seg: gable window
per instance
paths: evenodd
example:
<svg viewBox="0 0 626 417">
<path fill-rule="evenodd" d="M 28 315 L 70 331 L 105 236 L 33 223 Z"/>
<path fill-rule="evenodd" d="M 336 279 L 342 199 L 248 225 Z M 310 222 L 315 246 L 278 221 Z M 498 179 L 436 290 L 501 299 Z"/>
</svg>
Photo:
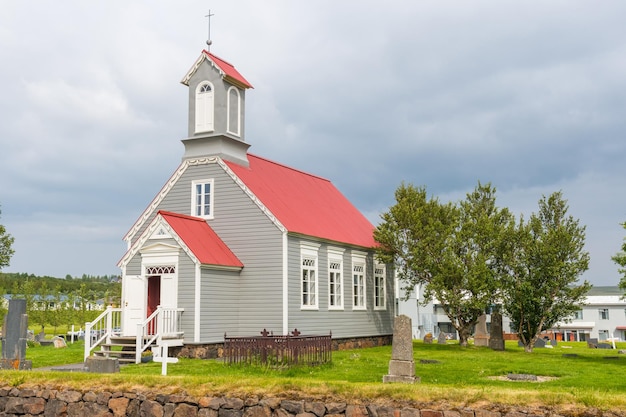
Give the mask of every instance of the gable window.
<svg viewBox="0 0 626 417">
<path fill-rule="evenodd" d="M 305 245 L 301 245 L 301 308 L 306 309 L 318 309 L 318 284 L 317 273 L 318 255 L 317 253 L 318 247 Z"/>
<path fill-rule="evenodd" d="M 214 195 L 213 188 L 213 182 L 212 178 L 207 180 L 192 181 L 192 203 L 191 212 L 193 216 L 209 219 L 213 219 L 213 199 Z"/>
<path fill-rule="evenodd" d="M 375 290 L 374 299 L 374 303 L 375 309 L 383 310 L 386 309 L 386 288 L 385 269 L 385 265 L 376 265 L 374 272 L 374 292 Z"/>
<path fill-rule="evenodd" d="M 352 260 L 352 277 L 353 299 L 353 309 L 358 310 L 362 310 L 366 309 L 366 302 L 365 293 L 366 289 L 365 260 L 365 256 L 355 256 Z"/>
<path fill-rule="evenodd" d="M 195 133 L 206 132 L 214 131 L 214 93 L 212 84 L 207 81 L 200 83 L 196 89 L 195 110 Z"/>
<path fill-rule="evenodd" d="M 241 112 L 240 93 L 236 87 L 230 87 L 228 91 L 228 100 L 227 107 L 228 111 L 227 126 L 227 132 L 240 137 L 240 110 Z"/>
</svg>

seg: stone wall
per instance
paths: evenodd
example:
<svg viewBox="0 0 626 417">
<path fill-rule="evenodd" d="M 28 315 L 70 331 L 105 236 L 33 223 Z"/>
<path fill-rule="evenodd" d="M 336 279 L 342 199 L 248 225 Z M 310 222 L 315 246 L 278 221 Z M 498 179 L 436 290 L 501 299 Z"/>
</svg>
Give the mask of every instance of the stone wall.
<svg viewBox="0 0 626 417">
<path fill-rule="evenodd" d="M 569 413 L 556 413 L 550 410 L 508 409 L 454 409 L 416 408 L 409 406 L 362 404 L 354 405 L 341 402 L 249 397 L 250 398 L 196 397 L 180 394 L 169 394 L 107 391 L 99 392 L 83 392 L 72 390 L 56 390 L 32 388 L 5 387 L 0 388 L 0 416 L 87 417 L 237 417 L 511 417 L 582 416 L 605 417 L 626 416 L 626 412 L 611 413 L 593 409 L 587 410 L 576 410 Z"/>
</svg>

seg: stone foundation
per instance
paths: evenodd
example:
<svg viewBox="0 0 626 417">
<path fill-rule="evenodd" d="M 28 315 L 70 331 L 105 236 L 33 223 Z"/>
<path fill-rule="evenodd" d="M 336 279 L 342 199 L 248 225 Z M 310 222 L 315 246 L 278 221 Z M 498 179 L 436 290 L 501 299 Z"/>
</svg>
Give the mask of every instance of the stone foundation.
<svg viewBox="0 0 626 417">
<path fill-rule="evenodd" d="M 170 356 L 199 359 L 213 359 L 223 357 L 223 343 L 216 343 L 212 344 L 187 344 L 181 347 L 170 347 Z M 344 350 L 375 347 L 380 346 L 391 345 L 392 341 L 392 335 L 383 335 L 383 336 L 356 338 L 332 339 L 332 350 Z"/>
<path fill-rule="evenodd" d="M 267 397 L 261 398 L 253 396 L 245 398 L 203 396 L 199 397 L 190 396 L 184 393 L 166 394 L 155 392 L 118 392 L 114 391 L 86 392 L 71 390 L 55 390 L 35 387 L 23 388 L 5 386 L 0 388 L 0 416 L 56 416 L 79 417 L 91 416 L 104 417 L 298 417 L 545 417 L 549 416 L 572 417 L 584 416 L 603 417 L 625 417 L 626 412 L 609 412 L 596 409 L 576 409 L 569 413 L 548 409 L 483 406 L 475 409 L 446 407 L 442 409 L 432 406 L 419 406 L 372 403 L 349 404 L 344 402 L 331 400 L 321 401 L 308 399 Z"/>
</svg>

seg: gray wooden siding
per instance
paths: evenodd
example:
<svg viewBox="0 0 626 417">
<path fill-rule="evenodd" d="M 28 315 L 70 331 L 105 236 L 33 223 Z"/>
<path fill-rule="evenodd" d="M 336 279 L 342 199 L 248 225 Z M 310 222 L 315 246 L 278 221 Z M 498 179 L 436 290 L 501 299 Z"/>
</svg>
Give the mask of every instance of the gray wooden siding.
<svg viewBox="0 0 626 417">
<path fill-rule="evenodd" d="M 237 295 L 237 325 L 223 330 L 231 334 L 238 331 L 240 335 L 256 335 L 263 329 L 278 331 L 282 328 L 282 233 L 259 208 L 218 165 L 209 165 L 205 176 L 215 180 L 215 194 L 214 198 L 215 218 L 208 222 L 244 265 L 237 283 L 232 286 Z M 203 312 L 202 322 L 215 320 L 215 317 Z M 233 323 L 232 318 L 224 318 L 229 323 Z M 195 177 L 202 178 L 202 174 L 196 173 Z M 213 283 L 209 279 L 208 286 Z M 204 301 L 210 303 L 211 299 Z"/>
<path fill-rule="evenodd" d="M 141 254 L 137 253 L 131 259 L 128 263 L 126 267 L 126 274 L 129 275 L 140 275 L 142 274 L 141 267 Z"/>
<path fill-rule="evenodd" d="M 184 339 L 188 342 L 192 342 L 194 337 L 195 296 L 195 264 L 189 256 L 182 250 L 179 257 L 178 272 L 178 285 L 177 304 L 178 308 L 184 308 L 182 319 L 182 329 L 184 333 Z"/>
<path fill-rule="evenodd" d="M 304 334 L 326 334 L 332 330 L 333 338 L 356 337 L 393 334 L 394 305 L 393 298 L 393 280 L 389 278 L 389 272 L 387 272 L 386 286 L 387 310 L 374 310 L 374 293 L 373 254 L 369 253 L 366 259 L 366 310 L 352 310 L 352 288 L 351 284 L 352 268 L 352 252 L 351 248 L 346 248 L 343 254 L 343 310 L 329 310 L 328 277 L 328 245 L 322 242 L 318 251 L 318 310 L 306 310 L 301 308 L 300 257 L 300 243 L 306 239 L 289 236 L 289 273 L 290 277 L 289 294 L 289 332 L 296 328 Z M 339 247 L 335 244 L 331 247 Z"/>
<path fill-rule="evenodd" d="M 255 335 L 264 328 L 280 332 L 282 325 L 282 234 L 259 208 L 224 171 L 218 164 L 206 164 L 189 167 L 160 203 L 155 211 L 145 223 L 137 235 L 141 234 L 156 215 L 158 209 L 191 215 L 191 184 L 193 180 L 206 179 L 214 179 L 214 219 L 207 221 L 210 225 L 241 261 L 244 265 L 237 283 L 233 288 L 238 297 L 235 310 L 230 309 L 223 314 L 216 315 L 214 309 L 201 309 L 201 328 L 206 328 L 209 333 L 201 332 L 201 342 L 213 342 L 216 335 L 212 329 L 220 328 L 221 341 L 225 330 L 230 334 L 238 330 L 241 335 Z M 190 264 L 188 269 L 181 266 L 178 278 L 179 282 L 179 306 L 184 308 L 185 340 L 193 340 L 193 305 L 195 286 L 195 272 Z M 212 280 L 214 275 L 203 270 L 202 292 L 216 284 Z M 202 298 L 202 306 L 220 301 Z M 216 279 L 221 279 L 221 275 L 217 274 Z M 228 294 L 222 293 L 229 301 Z"/>
<path fill-rule="evenodd" d="M 201 315 L 203 319 L 200 324 L 200 332 L 202 340 L 206 343 L 223 341 L 224 333 L 233 336 L 241 335 L 237 330 L 239 324 L 238 301 L 239 293 L 238 289 L 240 280 L 239 273 L 234 271 L 227 271 L 211 269 L 202 269 L 201 294 L 202 299 L 201 308 Z"/>
</svg>

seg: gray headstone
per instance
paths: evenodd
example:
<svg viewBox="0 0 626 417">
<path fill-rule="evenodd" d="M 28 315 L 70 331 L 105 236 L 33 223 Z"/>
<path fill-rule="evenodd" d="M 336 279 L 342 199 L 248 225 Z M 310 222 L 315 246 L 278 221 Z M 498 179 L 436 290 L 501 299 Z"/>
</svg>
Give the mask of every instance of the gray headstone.
<svg viewBox="0 0 626 417">
<path fill-rule="evenodd" d="M 392 344 L 392 359 L 399 360 L 413 360 L 413 351 L 412 328 L 411 318 L 405 315 L 401 315 L 394 318 L 394 330 Z"/>
<path fill-rule="evenodd" d="M 103 357 L 89 356 L 86 360 L 84 366 L 87 372 L 94 373 L 116 373 L 120 372 L 119 362 L 118 358 L 111 358 Z"/>
<path fill-rule="evenodd" d="M 438 344 L 446 344 L 447 342 L 447 340 L 446 333 L 442 332 L 440 332 L 438 336 Z"/>
<path fill-rule="evenodd" d="M 489 346 L 489 336 L 487 333 L 486 319 L 486 315 L 484 314 L 478 317 L 478 322 L 475 327 L 474 342 L 474 346 L 480 346 L 485 347 Z"/>
<path fill-rule="evenodd" d="M 545 339 L 541 338 L 538 338 L 535 343 L 534 346 L 536 348 L 545 348 L 546 344 L 546 343 Z"/>
<path fill-rule="evenodd" d="M 26 300 L 20 299 L 11 299 L 9 302 L 9 307 L 3 328 L 2 357 L 2 361 L 0 365 L 1 369 L 29 369 L 33 366 L 31 362 L 25 360 L 25 356 L 27 343 L 28 317 L 26 313 Z"/>
<path fill-rule="evenodd" d="M 27 322 L 26 320 L 26 326 L 23 326 L 23 317 L 26 313 L 26 300 L 12 299 L 9 302 L 9 309 L 5 321 L 3 331 L 4 338 L 2 346 L 2 359 L 24 359 L 25 355 Z"/>
<path fill-rule="evenodd" d="M 405 315 L 395 316 L 394 325 L 394 329 L 392 345 L 392 358 L 389 363 L 389 374 L 382 377 L 385 384 L 391 382 L 414 383 L 417 379 L 418 383 L 420 379 L 415 377 L 415 364 L 413 358 L 413 351 L 412 330 L 411 319 Z"/>
<path fill-rule="evenodd" d="M 505 349 L 505 345 L 504 341 L 502 325 L 502 315 L 498 312 L 494 312 L 491 316 L 491 325 L 489 343 L 489 347 L 493 350 L 501 351 Z"/>
</svg>

